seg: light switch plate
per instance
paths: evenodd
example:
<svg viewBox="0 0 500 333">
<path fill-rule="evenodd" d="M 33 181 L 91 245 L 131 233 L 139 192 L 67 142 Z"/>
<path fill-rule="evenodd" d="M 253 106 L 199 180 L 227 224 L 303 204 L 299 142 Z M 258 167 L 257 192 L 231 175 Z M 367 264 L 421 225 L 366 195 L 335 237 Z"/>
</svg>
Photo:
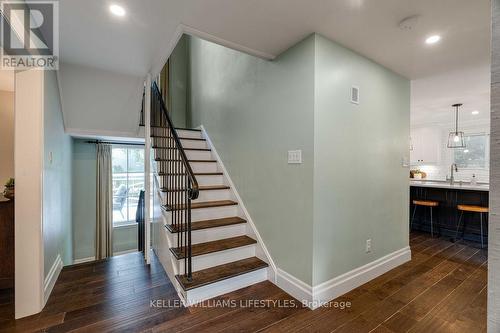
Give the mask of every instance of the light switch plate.
<svg viewBox="0 0 500 333">
<path fill-rule="evenodd" d="M 366 242 L 365 252 L 367 253 L 371 253 L 372 251 L 372 241 L 371 239 L 367 239 Z"/>
<path fill-rule="evenodd" d="M 301 164 L 302 162 L 301 150 L 290 150 L 292 151 L 288 151 L 288 164 Z"/>
</svg>

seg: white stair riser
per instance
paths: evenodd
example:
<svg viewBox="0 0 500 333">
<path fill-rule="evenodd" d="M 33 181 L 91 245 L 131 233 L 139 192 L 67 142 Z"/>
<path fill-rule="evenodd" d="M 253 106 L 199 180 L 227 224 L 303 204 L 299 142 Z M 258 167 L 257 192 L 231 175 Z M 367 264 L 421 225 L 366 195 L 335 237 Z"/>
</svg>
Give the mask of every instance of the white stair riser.
<svg viewBox="0 0 500 333">
<path fill-rule="evenodd" d="M 223 251 L 216 252 L 204 255 L 192 257 L 192 266 L 193 272 L 216 266 L 225 264 L 236 261 L 241 260 L 255 256 L 255 245 L 247 245 L 249 246 L 240 247 Z M 184 260 L 179 260 L 179 270 L 180 274 L 184 274 Z"/>
<path fill-rule="evenodd" d="M 192 244 L 195 244 L 212 241 L 228 238 L 246 235 L 246 227 L 245 223 L 235 224 L 235 225 L 204 229 L 192 231 Z M 173 247 L 177 247 L 177 237 L 180 235 L 177 233 L 171 233 L 162 223 L 163 227 L 162 234 L 167 238 L 169 242 Z M 197 222 L 193 222 L 193 226 L 194 224 Z"/>
<path fill-rule="evenodd" d="M 203 149 L 208 148 L 206 141 L 196 140 L 185 140 L 181 139 L 181 143 L 184 149 L 185 148 L 192 148 Z"/>
<path fill-rule="evenodd" d="M 214 159 L 212 155 L 211 151 L 197 150 L 185 150 L 186 156 L 188 160 L 212 160 Z M 156 157 L 160 157 L 165 158 L 168 156 L 170 156 L 168 150 L 162 149 L 158 149 L 154 156 Z"/>
<path fill-rule="evenodd" d="M 199 191 L 199 197 L 195 200 L 191 201 L 194 203 L 199 202 L 211 201 L 224 200 L 235 200 L 235 197 L 233 193 L 228 189 L 223 189 L 225 190 L 205 190 Z M 166 204 L 167 200 L 167 193 L 162 191 L 161 196 L 162 200 L 162 204 Z"/>
<path fill-rule="evenodd" d="M 179 137 L 188 138 L 202 138 L 202 134 L 201 131 L 197 131 L 181 130 L 177 130 L 178 135 Z"/>
<path fill-rule="evenodd" d="M 260 282 L 267 280 L 268 274 L 268 268 L 263 268 L 258 270 L 227 279 L 214 283 L 187 291 L 188 292 L 183 292 L 183 297 L 189 305 L 192 305 L 202 301 L 208 299 L 234 291 Z"/>
<path fill-rule="evenodd" d="M 181 143 L 184 149 L 185 148 L 189 148 L 204 149 L 208 148 L 206 141 L 202 140 L 197 140 L 181 139 Z M 175 142 L 172 140 L 167 139 L 169 138 L 160 137 L 153 137 L 153 146 L 166 147 L 176 147 Z"/>
<path fill-rule="evenodd" d="M 190 165 L 194 173 L 204 173 L 219 172 L 218 168 L 217 163 L 209 162 L 190 162 Z M 155 169 L 158 171 L 165 172 L 168 170 L 169 166 L 168 162 L 166 161 L 156 161 L 156 165 Z M 177 167 L 171 165 L 170 167 Z"/>
<path fill-rule="evenodd" d="M 222 175 L 196 175 L 196 180 L 198 181 L 198 185 L 200 186 L 217 185 L 222 185 L 224 184 L 224 180 Z M 157 177 L 159 177 L 159 181 L 160 187 L 162 184 L 162 178 L 166 183 L 168 177 L 172 177 L 171 181 L 174 181 L 175 176 L 169 176 L 164 175 L 160 176 Z"/>
<path fill-rule="evenodd" d="M 213 219 L 230 217 L 241 216 L 241 212 L 237 204 L 232 206 L 227 206 L 207 208 L 195 209 L 191 210 L 191 221 L 194 223 L 198 221 L 208 220 Z M 163 213 L 165 223 L 172 224 L 171 213 L 166 211 L 162 210 L 162 215 Z"/>
<path fill-rule="evenodd" d="M 194 173 L 199 173 L 218 172 L 218 170 L 219 172 L 217 163 L 211 162 L 190 162 L 190 165 Z"/>
<path fill-rule="evenodd" d="M 226 190 L 205 190 L 199 191 L 199 197 L 195 200 L 191 201 L 194 203 L 199 202 L 211 201 L 224 200 L 235 200 L 235 197 L 229 189 L 224 189 Z M 165 192 L 161 192 L 160 195 L 162 199 L 162 203 L 164 206 L 167 202 L 167 193 Z"/>
<path fill-rule="evenodd" d="M 192 232 L 192 244 L 196 244 L 200 243 L 213 241 L 233 237 L 242 236 L 246 234 L 246 228 L 245 223 L 235 224 L 235 225 L 204 229 L 198 230 Z M 191 224 L 196 225 L 196 221 Z"/>
<path fill-rule="evenodd" d="M 186 150 L 185 152 L 188 159 L 191 160 L 208 160 L 213 159 L 212 154 L 210 151 L 200 151 L 190 150 Z"/>
<path fill-rule="evenodd" d="M 198 183 L 199 186 L 222 185 L 224 184 L 224 177 L 221 175 L 196 175 L 196 179 Z"/>
<path fill-rule="evenodd" d="M 207 190 L 199 191 L 199 195 L 198 199 L 197 199 L 192 202 L 216 201 L 217 200 L 235 200 L 235 197 L 230 190 L 231 189 L 226 189 L 224 190 Z"/>
<path fill-rule="evenodd" d="M 208 208 L 194 209 L 191 211 L 192 221 L 197 221 L 229 217 L 240 216 L 240 211 L 238 205 L 233 205 L 231 206 L 216 207 Z"/>
</svg>

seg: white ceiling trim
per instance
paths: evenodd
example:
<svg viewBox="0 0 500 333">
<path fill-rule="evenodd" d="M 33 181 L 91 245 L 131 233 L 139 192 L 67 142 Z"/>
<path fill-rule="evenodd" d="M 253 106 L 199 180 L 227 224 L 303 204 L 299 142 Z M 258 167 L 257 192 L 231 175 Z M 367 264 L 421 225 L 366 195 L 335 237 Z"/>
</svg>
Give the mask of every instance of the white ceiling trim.
<svg viewBox="0 0 500 333">
<path fill-rule="evenodd" d="M 161 56 L 158 60 L 154 62 L 151 72 L 152 77 L 158 76 L 167 60 L 170 56 L 181 37 L 185 34 L 203 39 L 232 49 L 258 57 L 267 60 L 275 60 L 276 55 L 271 54 L 250 48 L 234 42 L 227 40 L 197 29 L 185 24 L 181 23 L 177 26 L 172 38 L 163 51 Z"/>
</svg>

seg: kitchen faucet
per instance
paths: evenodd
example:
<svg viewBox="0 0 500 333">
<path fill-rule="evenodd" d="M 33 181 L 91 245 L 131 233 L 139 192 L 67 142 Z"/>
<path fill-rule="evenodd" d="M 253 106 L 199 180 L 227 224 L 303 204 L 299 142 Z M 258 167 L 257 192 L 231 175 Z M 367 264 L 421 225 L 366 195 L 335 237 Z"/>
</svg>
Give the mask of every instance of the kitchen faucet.
<svg viewBox="0 0 500 333">
<path fill-rule="evenodd" d="M 452 163 L 450 169 L 451 175 L 449 179 L 450 183 L 450 185 L 453 185 L 454 183 L 454 172 L 458 172 L 458 168 L 456 163 Z"/>
</svg>

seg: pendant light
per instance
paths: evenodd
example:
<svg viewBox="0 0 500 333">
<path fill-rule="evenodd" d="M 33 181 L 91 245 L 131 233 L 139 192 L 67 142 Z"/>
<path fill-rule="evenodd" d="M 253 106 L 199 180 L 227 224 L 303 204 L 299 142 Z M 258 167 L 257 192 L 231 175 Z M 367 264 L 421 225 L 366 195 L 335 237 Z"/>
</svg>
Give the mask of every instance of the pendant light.
<svg viewBox="0 0 500 333">
<path fill-rule="evenodd" d="M 460 131 L 458 131 L 458 116 L 459 108 L 463 105 L 459 103 L 460 104 L 455 104 L 451 106 L 456 109 L 455 110 L 455 131 L 449 133 L 447 148 L 464 148 L 466 147 L 465 143 L 464 132 Z"/>
</svg>

